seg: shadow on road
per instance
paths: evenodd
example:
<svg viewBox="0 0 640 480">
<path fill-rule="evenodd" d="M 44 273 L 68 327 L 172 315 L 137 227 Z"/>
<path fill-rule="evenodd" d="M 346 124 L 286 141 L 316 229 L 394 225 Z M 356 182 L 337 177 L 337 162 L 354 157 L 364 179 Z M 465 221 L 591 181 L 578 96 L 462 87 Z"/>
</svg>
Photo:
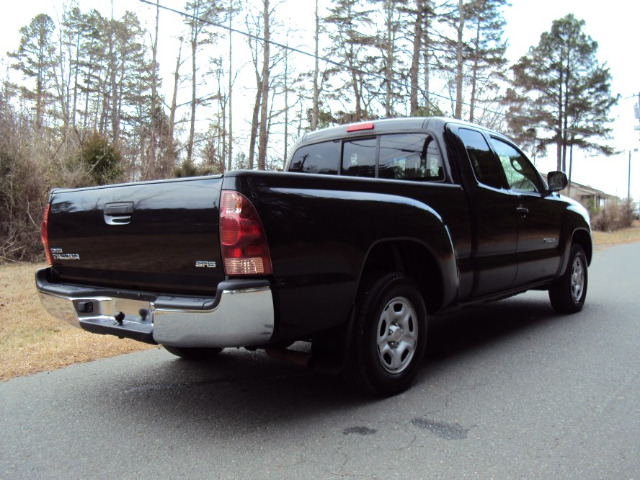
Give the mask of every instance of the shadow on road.
<svg viewBox="0 0 640 480">
<path fill-rule="evenodd" d="M 239 350 L 227 350 L 212 362 L 188 362 L 158 351 L 153 365 L 126 377 L 126 381 L 116 386 L 111 384 L 103 392 L 96 392 L 106 404 L 120 411 L 116 418 L 139 422 L 142 417 L 148 422 L 161 424 L 168 422 L 174 425 L 187 425 L 205 435 L 226 435 L 231 431 L 252 432 L 275 422 L 284 427 L 304 421 L 321 421 L 325 415 L 334 415 L 343 410 L 357 411 L 382 402 L 398 402 L 398 397 L 387 399 L 372 399 L 355 392 L 338 376 L 317 373 L 286 363 L 269 359 L 264 353 Z M 402 395 L 415 395 L 422 383 L 431 382 L 430 369 L 437 365 L 439 370 L 455 367 L 457 362 L 466 361 L 488 348 L 499 348 L 503 341 L 507 345 L 519 335 L 529 335 L 563 319 L 552 311 L 545 297 L 534 294 L 463 311 L 434 320 L 430 326 L 427 357 L 414 388 Z"/>
<path fill-rule="evenodd" d="M 558 314 L 551 308 L 546 292 L 533 292 L 525 295 L 489 304 L 462 310 L 456 313 L 432 319 L 430 323 L 427 356 L 427 362 L 435 360 L 445 360 L 449 357 L 464 353 L 472 354 L 473 350 L 480 349 L 503 340 L 508 340 L 510 336 L 520 335 L 532 329 L 542 327 L 550 322 L 561 321 L 564 317 Z"/>
</svg>

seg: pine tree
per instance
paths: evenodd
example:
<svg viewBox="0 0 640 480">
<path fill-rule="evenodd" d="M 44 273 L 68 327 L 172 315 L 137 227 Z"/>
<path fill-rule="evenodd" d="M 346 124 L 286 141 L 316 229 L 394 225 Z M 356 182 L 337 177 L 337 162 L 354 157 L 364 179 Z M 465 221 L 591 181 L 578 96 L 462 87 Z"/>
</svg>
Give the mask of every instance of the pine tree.
<svg viewBox="0 0 640 480">
<path fill-rule="evenodd" d="M 422 53 L 424 35 L 425 19 L 427 12 L 427 0 L 415 0 L 415 9 L 410 12 L 413 16 L 413 34 L 411 64 L 409 73 L 410 81 L 410 115 L 415 116 L 418 112 L 419 107 L 418 102 L 418 85 L 420 65 L 420 60 Z"/>
<path fill-rule="evenodd" d="M 554 21 L 550 31 L 543 33 L 537 46 L 533 46 L 512 68 L 514 77 L 513 88 L 509 90 L 506 99 L 509 105 L 509 124 L 516 137 L 526 137 L 534 127 L 541 127 L 551 134 L 537 137 L 541 146 L 556 144 L 557 169 L 567 171 L 567 150 L 573 146 L 610 155 L 614 150 L 602 142 L 608 139 L 610 134 L 610 109 L 617 101 L 617 97 L 612 96 L 610 86 L 611 77 L 608 68 L 600 65 L 596 57 L 598 43 L 583 32 L 584 22 L 570 14 L 565 17 Z"/>
<path fill-rule="evenodd" d="M 44 120 L 45 109 L 52 101 L 52 88 L 54 73 L 54 68 L 58 61 L 56 57 L 56 47 L 53 36 L 55 29 L 54 21 L 46 14 L 38 14 L 28 25 L 20 29 L 21 38 L 19 48 L 14 52 L 9 52 L 8 56 L 16 60 L 12 67 L 22 73 L 25 78 L 30 80 L 35 84 L 30 87 L 23 84 L 21 91 L 22 98 L 35 103 L 35 125 L 37 130 L 41 130 Z"/>
<path fill-rule="evenodd" d="M 332 46 L 329 51 L 329 55 L 337 62 L 344 64 L 344 68 L 331 68 L 328 72 L 337 83 L 333 86 L 335 97 L 344 103 L 346 101 L 345 92 L 350 92 L 354 110 L 350 112 L 341 112 L 335 120 L 340 123 L 359 121 L 368 118 L 371 113 L 368 108 L 370 103 L 367 98 L 367 87 L 370 83 L 367 72 L 371 71 L 372 61 L 368 51 L 374 42 L 374 36 L 362 32 L 370 31 L 372 23 L 371 11 L 362 8 L 359 0 L 336 0 L 334 5 L 330 9 L 329 16 L 324 19 L 329 31 L 328 35 Z"/>
<path fill-rule="evenodd" d="M 384 116 L 390 118 L 396 114 L 395 105 L 401 97 L 402 90 L 397 87 L 402 84 L 406 74 L 402 60 L 401 49 L 403 45 L 401 41 L 402 31 L 406 26 L 407 0 L 371 0 L 375 9 L 380 11 L 383 17 L 380 22 L 381 28 L 376 32 L 375 45 L 378 50 L 379 71 L 377 76 L 382 78 L 380 91 L 384 93 L 380 102 L 384 109 Z"/>
<path fill-rule="evenodd" d="M 442 4 L 437 20 L 445 27 L 439 41 L 444 53 L 439 60 L 438 69 L 447 76 L 452 99 L 452 115 L 456 118 L 468 117 L 470 121 L 477 121 L 477 104 L 485 99 L 493 99 L 504 76 L 507 61 L 505 57 L 506 43 L 502 38 L 505 23 L 501 11 L 507 4 L 506 0 L 458 0 L 454 3 Z"/>
<path fill-rule="evenodd" d="M 495 98 L 499 83 L 504 80 L 507 61 L 505 57 L 507 43 L 503 38 L 505 21 L 500 10 L 507 5 L 507 0 L 474 0 L 469 7 L 469 23 L 472 34 L 470 45 L 470 60 L 471 66 L 470 83 L 471 91 L 469 97 L 469 121 L 473 123 L 476 119 L 476 108 L 484 93 L 492 98 Z"/>
</svg>

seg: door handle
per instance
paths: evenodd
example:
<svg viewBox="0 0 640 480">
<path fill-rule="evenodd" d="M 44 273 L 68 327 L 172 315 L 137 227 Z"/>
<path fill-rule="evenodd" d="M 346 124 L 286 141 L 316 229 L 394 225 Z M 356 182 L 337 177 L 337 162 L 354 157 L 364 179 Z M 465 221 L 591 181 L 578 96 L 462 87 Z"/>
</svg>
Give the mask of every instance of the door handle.
<svg viewBox="0 0 640 480">
<path fill-rule="evenodd" d="M 516 208 L 516 210 L 517 214 L 522 218 L 526 218 L 529 212 L 529 209 L 525 207 L 520 206 Z"/>
</svg>

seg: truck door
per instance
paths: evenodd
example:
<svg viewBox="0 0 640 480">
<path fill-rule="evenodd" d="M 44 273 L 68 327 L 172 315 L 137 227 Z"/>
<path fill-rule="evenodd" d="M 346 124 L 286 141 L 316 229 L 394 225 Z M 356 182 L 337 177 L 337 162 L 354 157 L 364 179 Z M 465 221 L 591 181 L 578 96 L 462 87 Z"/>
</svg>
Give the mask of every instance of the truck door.
<svg viewBox="0 0 640 480">
<path fill-rule="evenodd" d="M 475 272 L 474 284 L 472 288 L 472 295 L 477 297 L 508 289 L 513 285 L 517 270 L 517 220 L 515 199 L 507 187 L 504 173 L 498 159 L 489 146 L 483 134 L 471 128 L 461 127 L 452 127 L 464 145 L 476 180 L 468 183 L 472 227 L 474 236 L 471 259 Z"/>
<path fill-rule="evenodd" d="M 518 265 L 515 286 L 522 286 L 552 277 L 559 267 L 560 259 L 559 245 L 563 206 L 556 196 L 547 195 L 545 186 L 539 174 L 523 153 L 511 144 L 492 136 L 489 143 L 497 155 L 504 170 L 508 185 L 516 202 L 518 233 L 517 251 Z"/>
</svg>

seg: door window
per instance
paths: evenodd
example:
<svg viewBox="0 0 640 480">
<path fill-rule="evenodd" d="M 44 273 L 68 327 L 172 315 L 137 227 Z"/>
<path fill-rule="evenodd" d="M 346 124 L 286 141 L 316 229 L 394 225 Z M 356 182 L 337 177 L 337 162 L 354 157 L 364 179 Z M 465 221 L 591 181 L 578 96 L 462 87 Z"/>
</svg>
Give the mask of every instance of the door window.
<svg viewBox="0 0 640 480">
<path fill-rule="evenodd" d="M 502 166 L 510 189 L 517 192 L 528 193 L 540 192 L 540 179 L 538 173 L 525 156 L 511 145 L 497 138 L 491 138 L 490 142 L 499 159 Z"/>
<path fill-rule="evenodd" d="M 460 128 L 457 133 L 466 148 L 475 176 L 480 183 L 496 188 L 504 188 L 504 173 L 501 164 L 491 150 L 484 137 L 480 132 L 464 128 Z"/>
</svg>

